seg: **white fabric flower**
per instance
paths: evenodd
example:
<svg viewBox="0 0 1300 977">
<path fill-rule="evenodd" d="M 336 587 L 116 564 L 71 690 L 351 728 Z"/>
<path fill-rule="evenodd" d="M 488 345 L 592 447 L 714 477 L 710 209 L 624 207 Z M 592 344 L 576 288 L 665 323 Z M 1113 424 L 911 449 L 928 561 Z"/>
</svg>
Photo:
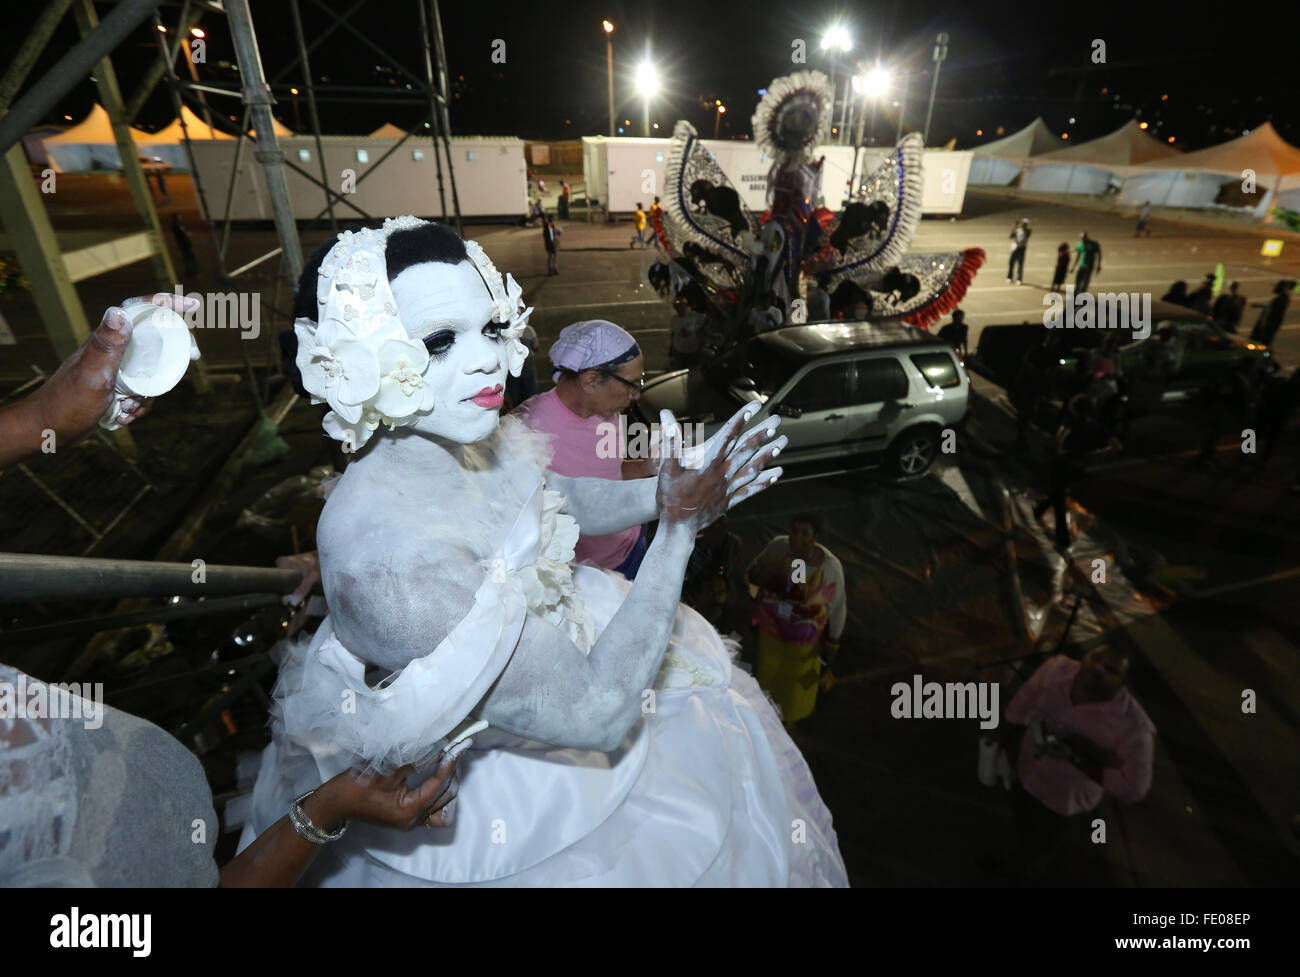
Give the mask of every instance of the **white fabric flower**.
<svg viewBox="0 0 1300 977">
<path fill-rule="evenodd" d="M 380 381 L 379 365 L 374 352 L 369 345 L 359 340 L 341 323 L 335 320 L 326 320 L 313 330 L 301 320 L 295 323 L 295 333 L 299 342 L 296 361 L 305 388 L 317 403 L 324 401 L 347 423 L 354 424 L 361 418 L 363 404 L 378 392 Z"/>
<path fill-rule="evenodd" d="M 572 517 L 559 511 L 566 500 L 557 492 L 545 491 L 543 497 L 543 510 L 540 524 L 537 559 L 515 572 L 514 578 L 532 612 L 562 630 L 585 652 L 591 648 L 591 638 L 585 612 L 575 590 L 571 563 L 579 536 L 579 526 Z"/>
<path fill-rule="evenodd" d="M 372 402 L 374 409 L 384 416 L 386 422 L 407 417 L 418 412 L 427 412 L 433 408 L 436 396 L 434 388 L 426 382 L 425 375 L 429 362 L 429 355 L 423 343 L 406 338 L 385 340 L 378 350 L 378 362 L 381 378 L 379 392 Z"/>
<path fill-rule="evenodd" d="M 344 443 L 344 452 L 355 451 L 365 444 L 378 427 L 382 419 L 374 412 L 368 411 L 358 421 L 350 423 L 345 421 L 334 411 L 329 411 L 323 419 L 323 428 L 329 436 Z"/>
</svg>

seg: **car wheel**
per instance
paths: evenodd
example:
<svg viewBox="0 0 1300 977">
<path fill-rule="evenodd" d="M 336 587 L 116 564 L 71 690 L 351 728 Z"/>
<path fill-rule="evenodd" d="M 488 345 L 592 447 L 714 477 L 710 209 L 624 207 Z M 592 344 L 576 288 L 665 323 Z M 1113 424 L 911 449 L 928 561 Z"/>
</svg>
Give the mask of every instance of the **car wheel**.
<svg viewBox="0 0 1300 977">
<path fill-rule="evenodd" d="M 895 477 L 908 478 L 922 475 L 930 469 L 938 450 L 938 438 L 934 429 L 926 427 L 916 427 L 906 430 L 898 436 L 890 446 L 888 453 L 888 467 Z"/>
</svg>

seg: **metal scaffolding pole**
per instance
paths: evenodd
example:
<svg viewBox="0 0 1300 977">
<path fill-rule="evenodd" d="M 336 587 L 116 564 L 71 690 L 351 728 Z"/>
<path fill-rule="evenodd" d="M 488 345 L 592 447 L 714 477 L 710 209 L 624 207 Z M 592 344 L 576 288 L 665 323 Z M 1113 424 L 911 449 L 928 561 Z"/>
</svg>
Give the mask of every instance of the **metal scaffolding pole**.
<svg viewBox="0 0 1300 977">
<path fill-rule="evenodd" d="M 263 592 L 292 593 L 301 581 L 302 571 L 254 567 L 207 565 L 200 570 L 191 563 L 177 563 L 0 553 L 0 601 L 8 603 L 65 599 L 82 601 L 105 598 L 168 596 L 183 594 L 213 595 Z"/>
<path fill-rule="evenodd" d="M 9 112 L 0 118 L 0 152 L 7 150 L 35 125 L 77 84 L 93 72 L 97 64 L 151 14 L 160 0 L 122 0 L 97 28 L 87 34 L 14 104 Z"/>
<path fill-rule="evenodd" d="M 95 79 L 101 101 L 110 118 L 125 177 L 137 211 L 143 220 L 150 241 L 154 271 L 164 287 L 169 289 L 177 281 L 158 216 L 138 154 L 127 123 L 120 90 L 110 57 L 106 54 L 95 67 Z M 99 25 L 93 0 L 82 0 L 73 10 L 79 28 L 85 37 L 91 37 Z"/>
<path fill-rule="evenodd" d="M 439 131 L 441 127 L 441 117 L 435 85 L 433 64 L 432 39 L 425 7 L 425 0 L 416 0 L 423 46 L 427 91 L 430 109 L 431 141 L 433 150 L 439 197 L 441 218 L 446 221 L 447 207 L 439 142 Z"/>
<path fill-rule="evenodd" d="M 36 23 L 9 65 L 0 81 L 0 112 L 7 110 L 73 0 L 48 0 Z"/>
<path fill-rule="evenodd" d="M 167 77 L 173 108 L 181 125 L 184 145 L 197 198 L 201 208 L 201 213 L 206 217 L 210 212 L 194 155 L 188 130 L 183 111 L 183 103 L 178 89 L 174 83 L 179 80 L 175 72 L 172 59 L 174 55 L 168 48 L 161 32 L 157 32 L 160 55 L 159 65 Z M 225 277 L 224 257 L 220 249 L 212 222 L 206 219 L 213 244 L 219 275 Z"/>
<path fill-rule="evenodd" d="M 436 45 L 437 70 L 439 81 L 439 89 L 443 138 L 445 146 L 455 217 L 455 227 L 458 233 L 463 234 L 462 223 L 457 187 L 455 177 L 450 136 L 450 119 L 448 105 L 449 86 L 446 65 L 446 54 L 438 0 L 430 0 L 430 12 Z"/>
<path fill-rule="evenodd" d="M 303 255 L 290 200 L 284 170 L 284 154 L 279 145 L 270 108 L 273 98 L 266 82 L 247 0 L 226 0 L 225 8 L 229 19 L 244 86 L 244 102 L 251 110 L 259 147 L 255 154 L 263 169 L 271 202 L 277 234 L 283 249 L 284 267 L 291 289 L 295 291 L 303 268 Z"/>
<path fill-rule="evenodd" d="M 311 69 L 303 31 L 300 8 L 298 0 L 290 0 L 290 7 L 293 18 L 299 61 L 305 80 L 309 114 L 316 146 L 323 184 L 328 184 L 329 180 L 325 165 L 325 161 Z M 331 228 L 337 235 L 338 223 L 334 212 L 332 199 L 327 188 L 325 197 Z"/>
</svg>

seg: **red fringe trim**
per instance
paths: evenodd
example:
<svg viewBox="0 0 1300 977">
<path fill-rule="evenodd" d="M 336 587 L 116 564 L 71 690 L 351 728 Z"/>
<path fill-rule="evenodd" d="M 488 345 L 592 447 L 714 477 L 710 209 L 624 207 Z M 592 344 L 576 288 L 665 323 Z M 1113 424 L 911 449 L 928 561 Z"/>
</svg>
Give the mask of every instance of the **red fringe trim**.
<svg viewBox="0 0 1300 977">
<path fill-rule="evenodd" d="M 935 298 L 921 308 L 903 317 L 903 321 L 923 329 L 927 329 L 941 318 L 956 309 L 964 297 L 977 271 L 987 257 L 982 249 L 975 248 L 964 251 L 947 285 Z"/>
</svg>

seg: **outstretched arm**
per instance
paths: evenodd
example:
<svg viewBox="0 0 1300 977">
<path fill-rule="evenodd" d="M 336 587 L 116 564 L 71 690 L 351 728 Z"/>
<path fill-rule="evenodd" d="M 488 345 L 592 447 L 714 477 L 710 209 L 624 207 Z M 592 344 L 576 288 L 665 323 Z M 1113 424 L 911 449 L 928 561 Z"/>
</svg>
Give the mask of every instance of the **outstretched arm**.
<svg viewBox="0 0 1300 977">
<path fill-rule="evenodd" d="M 659 519 L 658 477 L 625 479 L 621 481 L 591 477 L 569 477 L 548 471 L 546 475 L 547 487 L 564 495 L 567 499 L 562 511 L 576 519 L 583 535 L 596 536 L 618 532 Z M 746 406 L 704 444 L 680 450 L 682 465 L 687 468 L 699 468 L 712 458 L 724 447 L 733 423 L 740 419 L 743 426 L 754 413 L 752 406 Z M 775 433 L 779 419 L 772 418 L 759 429 Z"/>
<path fill-rule="evenodd" d="M 627 597 L 587 656 L 556 628 L 530 614 L 515 654 L 479 709 L 478 716 L 503 730 L 558 745 L 605 750 L 615 750 L 640 715 L 643 691 L 650 688 L 660 666 L 674 624 L 683 577 L 697 531 L 725 512 L 729 505 L 755 494 L 778 480 L 780 469 L 760 473 L 763 465 L 787 443 L 765 425 L 738 441 L 740 430 L 756 408 L 739 413 L 726 427 L 726 439 L 715 445 L 717 453 L 705 467 L 685 470 L 671 451 L 661 463 L 658 491 L 660 527 Z M 681 437 L 667 414 L 664 427 Z"/>
</svg>

